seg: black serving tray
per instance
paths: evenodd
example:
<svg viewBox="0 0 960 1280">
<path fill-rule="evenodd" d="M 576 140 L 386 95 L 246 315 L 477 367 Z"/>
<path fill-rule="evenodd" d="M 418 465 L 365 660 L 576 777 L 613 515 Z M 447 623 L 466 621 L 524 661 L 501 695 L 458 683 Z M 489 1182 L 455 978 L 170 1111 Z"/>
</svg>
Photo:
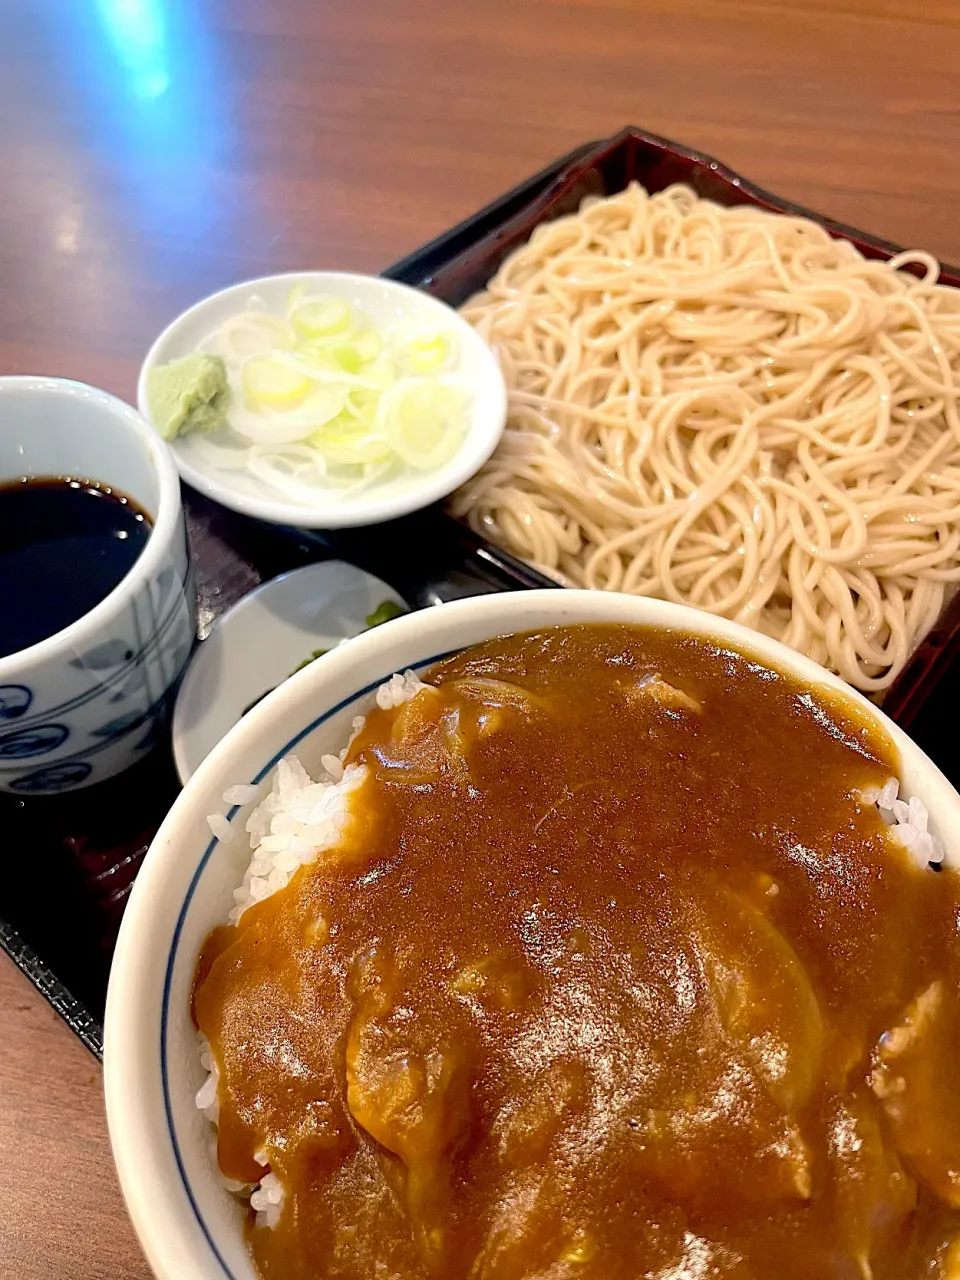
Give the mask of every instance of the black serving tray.
<svg viewBox="0 0 960 1280">
<path fill-rule="evenodd" d="M 123 908 L 152 836 L 179 789 L 167 739 L 151 755 L 121 777 L 74 794 L 20 799 L 0 794 L 0 851 L 6 855 L 0 901 L 0 945 L 97 1057 L 102 1054 L 102 1018 L 109 965 Z M 184 499 L 198 594 L 201 640 L 217 617 L 260 582 L 310 561 L 336 557 L 365 568 L 393 585 L 414 609 L 473 594 L 557 585 L 476 535 L 435 507 L 377 527 L 322 533 L 283 529 L 231 513 L 186 487 Z M 611 194 L 637 179 L 653 192 L 680 180 L 721 204 L 749 203 L 775 211 L 812 217 L 871 257 L 888 259 L 898 247 L 803 209 L 760 189 L 708 157 L 631 127 L 612 138 L 581 146 L 383 273 L 458 305 L 490 278 L 506 255 L 527 239 L 538 223 L 574 211 L 585 196 Z M 953 663 L 960 643 L 960 596 L 945 612 L 883 703 L 956 784 L 960 776 L 950 734 L 960 709 L 960 664 Z M 943 282 L 960 288 L 960 271 L 944 267 Z"/>
</svg>

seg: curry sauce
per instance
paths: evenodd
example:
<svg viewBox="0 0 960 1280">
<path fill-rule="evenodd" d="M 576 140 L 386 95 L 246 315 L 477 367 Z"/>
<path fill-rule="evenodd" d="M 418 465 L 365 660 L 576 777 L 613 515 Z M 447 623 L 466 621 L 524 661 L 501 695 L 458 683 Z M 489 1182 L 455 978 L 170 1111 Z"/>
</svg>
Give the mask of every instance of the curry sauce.
<svg viewBox="0 0 960 1280">
<path fill-rule="evenodd" d="M 437 665 L 411 702 L 370 713 L 347 758 L 366 768 L 341 846 L 298 871 L 288 886 L 209 937 L 198 970 L 193 1011 L 220 1070 L 218 1161 L 227 1177 L 255 1183 L 269 1166 L 286 1191 L 278 1225 L 247 1228 L 256 1263 L 267 1279 L 613 1280 L 902 1280 L 960 1275 L 960 877 L 917 866 L 885 826 L 871 797 L 899 768 L 893 744 L 849 702 L 829 699 L 739 653 L 692 637 L 619 626 L 583 626 L 494 640 Z"/>
</svg>

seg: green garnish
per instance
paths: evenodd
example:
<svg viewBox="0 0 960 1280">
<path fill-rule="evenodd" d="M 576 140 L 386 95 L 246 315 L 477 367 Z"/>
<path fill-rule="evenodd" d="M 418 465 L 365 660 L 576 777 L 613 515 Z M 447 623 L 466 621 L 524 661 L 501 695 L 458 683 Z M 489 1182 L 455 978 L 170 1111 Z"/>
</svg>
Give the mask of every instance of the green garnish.
<svg viewBox="0 0 960 1280">
<path fill-rule="evenodd" d="M 147 393 L 149 412 L 154 425 L 163 438 L 167 440 L 195 431 L 202 432 L 215 431 L 225 424 L 229 399 L 225 362 L 218 356 L 197 352 L 151 369 L 147 376 Z"/>
<path fill-rule="evenodd" d="M 366 625 L 366 630 L 372 629 L 405 613 L 405 609 L 391 600 L 385 600 L 365 619 Z"/>
<path fill-rule="evenodd" d="M 319 649 L 312 652 L 310 656 L 302 661 L 294 670 L 294 674 L 307 666 L 312 662 L 321 656 L 325 655 L 330 650 L 326 649 Z"/>
</svg>

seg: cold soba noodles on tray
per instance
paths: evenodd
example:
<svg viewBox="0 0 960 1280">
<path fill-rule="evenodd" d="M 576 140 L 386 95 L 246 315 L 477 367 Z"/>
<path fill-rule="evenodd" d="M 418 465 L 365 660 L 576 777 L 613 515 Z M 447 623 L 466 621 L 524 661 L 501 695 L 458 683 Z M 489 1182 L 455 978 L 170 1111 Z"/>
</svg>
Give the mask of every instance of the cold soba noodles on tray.
<svg viewBox="0 0 960 1280">
<path fill-rule="evenodd" d="M 541 226 L 462 312 L 499 355 L 510 393 L 510 418 L 491 462 L 453 498 L 453 510 L 485 535 L 564 582 L 686 602 L 754 626 L 821 662 L 864 691 L 881 691 L 892 683 L 960 578 L 960 292 L 936 284 L 938 263 L 926 253 L 906 253 L 888 263 L 871 262 L 812 222 L 744 207 L 720 208 L 679 185 L 652 196 L 635 184 L 614 198 L 585 200 L 579 213 Z M 922 279 L 901 269 L 919 263 Z"/>
<path fill-rule="evenodd" d="M 210 1075 L 197 1100 L 219 1124 L 219 1167 L 252 1206 L 247 1239 L 267 1280 L 404 1278 L 408 1280 L 667 1280 L 708 1276 L 730 1280 L 949 1280 L 960 1268 L 960 876 L 926 864 L 942 856 L 920 801 L 897 797 L 898 754 L 881 728 L 850 703 L 701 638 L 625 626 L 574 626 L 487 641 L 417 676 L 394 676 L 342 755 L 323 758 L 327 779 L 314 783 L 296 761 L 282 761 L 271 793 L 247 819 L 254 854 L 229 923 L 204 945 L 193 1001 Z M 236 788 L 229 802 L 252 801 L 252 789 Z"/>
</svg>

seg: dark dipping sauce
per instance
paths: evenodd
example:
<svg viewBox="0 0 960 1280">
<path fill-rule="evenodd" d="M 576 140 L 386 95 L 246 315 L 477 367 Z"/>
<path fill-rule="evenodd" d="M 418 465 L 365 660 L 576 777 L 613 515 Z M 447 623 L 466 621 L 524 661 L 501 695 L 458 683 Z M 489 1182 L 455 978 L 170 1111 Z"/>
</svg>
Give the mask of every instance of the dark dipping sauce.
<svg viewBox="0 0 960 1280">
<path fill-rule="evenodd" d="M 66 477 L 41 477 L 0 484 L 0 658 L 19 651 L 50 637 L 87 613 L 119 584 L 141 554 L 151 531 L 149 519 L 133 500 L 111 487 L 86 479 Z"/>
<path fill-rule="evenodd" d="M 263 1177 L 258 1150 L 286 1189 L 278 1225 L 247 1227 L 259 1271 L 271 1280 L 382 1278 L 668 1280 L 895 1280 L 958 1275 L 960 1223 L 960 876 L 917 867 L 861 792 L 900 772 L 896 748 L 857 708 L 701 639 L 620 626 L 581 626 L 494 640 L 440 664 L 425 678 L 434 686 L 395 711 L 372 711 L 348 758 L 367 765 L 341 846 L 296 873 L 288 886 L 209 937 L 199 965 L 193 1011 L 221 1070 L 219 1161 L 224 1174 L 249 1182 Z"/>
</svg>

